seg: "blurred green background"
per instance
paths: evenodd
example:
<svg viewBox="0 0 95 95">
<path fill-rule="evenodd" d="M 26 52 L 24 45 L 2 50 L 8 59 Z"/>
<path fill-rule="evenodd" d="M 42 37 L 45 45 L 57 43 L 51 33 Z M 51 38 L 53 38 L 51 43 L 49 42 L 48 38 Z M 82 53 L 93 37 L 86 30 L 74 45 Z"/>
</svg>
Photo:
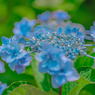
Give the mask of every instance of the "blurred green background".
<svg viewBox="0 0 95 95">
<path fill-rule="evenodd" d="M 90 27 L 93 23 L 94 20 L 95 22 L 95 0 L 0 0 L 0 39 L 1 39 L 2 36 L 10 37 L 13 36 L 13 32 L 12 31 L 14 27 L 14 23 L 17 22 L 18 22 L 24 17 L 26 17 L 30 19 L 36 19 L 38 14 L 40 14 L 47 10 L 51 11 L 62 10 L 66 11 L 71 15 L 71 19 L 70 20 L 76 23 L 80 23 L 80 24 L 84 25 L 84 26 L 88 31 L 90 28 Z M 2 74 L 0 74 L 0 81 L 4 82 L 2 83 L 7 83 L 9 85 L 13 82 L 22 80 L 32 82 L 32 84 L 36 86 L 36 84 L 34 80 L 32 71 L 31 66 L 26 67 L 26 69 L 23 73 L 19 75 L 14 71 L 14 73 L 8 66 L 6 62 L 5 65 L 6 72 Z M 0 40 L 0 45 L 2 44 Z"/>
</svg>

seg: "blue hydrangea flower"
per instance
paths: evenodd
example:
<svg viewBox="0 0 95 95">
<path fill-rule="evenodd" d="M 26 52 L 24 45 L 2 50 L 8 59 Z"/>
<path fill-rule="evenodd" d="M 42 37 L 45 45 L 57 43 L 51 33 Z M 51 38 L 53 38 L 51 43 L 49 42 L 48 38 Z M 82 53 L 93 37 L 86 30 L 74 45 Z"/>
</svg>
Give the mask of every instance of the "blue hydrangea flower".
<svg viewBox="0 0 95 95">
<path fill-rule="evenodd" d="M 40 26 L 38 26 L 34 29 L 36 30 L 32 33 L 31 37 L 37 38 L 41 38 L 41 36 L 48 33 L 49 31 L 44 28 Z"/>
<path fill-rule="evenodd" d="M 66 12 L 62 11 L 58 11 L 53 13 L 53 18 L 57 19 L 58 20 L 66 20 L 70 19 L 70 15 Z"/>
<path fill-rule="evenodd" d="M 5 71 L 4 64 L 1 60 L 0 62 L 0 73 L 4 73 Z"/>
<path fill-rule="evenodd" d="M 1 39 L 2 41 L 2 46 L 0 46 L 0 56 L 3 51 L 4 51 L 8 44 L 14 42 L 18 44 L 26 44 L 26 43 L 25 39 L 21 37 L 21 38 L 16 37 L 18 36 L 14 36 L 10 38 L 8 38 L 3 36 Z"/>
<path fill-rule="evenodd" d="M 59 49 L 53 48 L 50 44 L 46 43 L 43 43 L 42 49 L 41 52 L 36 55 L 35 56 L 36 60 L 38 60 L 40 62 L 38 68 L 39 72 L 44 73 L 48 72 L 50 75 L 54 75 L 54 74 L 58 73 L 58 72 L 64 65 L 65 64 L 62 64 L 66 61 L 65 58 L 63 63 L 63 61 L 62 59 L 65 54 L 66 53 L 64 53 Z"/>
<path fill-rule="evenodd" d="M 94 26 L 91 26 L 90 30 L 91 32 L 91 34 L 90 34 L 93 38 L 94 43 L 95 41 L 95 21 L 93 24 Z"/>
<path fill-rule="evenodd" d="M 63 85 L 68 81 L 74 81 L 79 79 L 79 76 L 77 72 L 73 67 L 72 61 L 68 60 L 68 61 L 64 63 L 64 67 L 61 69 L 57 75 L 52 75 L 51 82 L 52 82 L 52 86 L 55 88 L 57 88 Z"/>
<path fill-rule="evenodd" d="M 2 95 L 2 92 L 7 88 L 7 84 L 6 83 L 4 84 L 3 85 L 0 81 L 0 95 Z"/>
<path fill-rule="evenodd" d="M 20 37 L 22 36 L 29 37 L 30 39 L 31 35 L 31 32 L 36 22 L 33 20 L 29 21 L 25 18 L 24 18 L 19 22 L 15 23 L 15 28 L 13 30 L 14 34 Z"/>
<path fill-rule="evenodd" d="M 1 53 L 1 57 L 4 61 L 8 63 L 10 68 L 14 71 L 15 70 L 18 72 L 16 73 L 20 73 L 26 68 L 24 67 L 30 65 L 31 58 L 29 54 L 24 50 L 24 46 L 22 44 L 18 44 L 11 42 L 13 43 L 9 43 L 6 47 L 5 50 Z"/>
<path fill-rule="evenodd" d="M 66 35 L 67 34 L 71 34 L 75 36 L 77 36 L 83 41 L 84 40 L 84 36 L 83 36 L 82 32 L 79 31 L 79 27 L 78 29 L 70 27 L 71 26 L 67 26 L 64 31 Z"/>
<path fill-rule="evenodd" d="M 51 15 L 49 11 L 44 12 L 43 14 L 39 14 L 38 17 L 39 20 L 42 21 L 46 22 L 50 19 Z"/>
</svg>

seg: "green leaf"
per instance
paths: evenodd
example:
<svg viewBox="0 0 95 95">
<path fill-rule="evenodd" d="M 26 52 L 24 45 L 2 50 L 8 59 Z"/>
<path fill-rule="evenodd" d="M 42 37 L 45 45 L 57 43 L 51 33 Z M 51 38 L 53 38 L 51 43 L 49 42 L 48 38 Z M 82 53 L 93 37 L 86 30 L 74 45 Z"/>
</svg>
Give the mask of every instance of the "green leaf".
<svg viewBox="0 0 95 95">
<path fill-rule="evenodd" d="M 80 81 L 80 79 L 77 81 L 71 82 L 67 82 L 66 84 L 62 86 L 62 95 L 68 95 L 69 92 L 77 86 L 78 86 L 82 79 Z M 89 80 L 91 79 L 92 71 L 92 69 L 90 68 L 85 67 L 83 68 L 78 68 L 77 70 L 80 76 L 80 77 L 84 77 Z"/>
<path fill-rule="evenodd" d="M 43 74 L 38 71 L 38 61 L 36 61 L 36 60 L 32 55 L 32 59 L 33 58 L 31 63 L 33 72 L 34 74 L 35 79 L 37 83 L 37 85 L 40 89 L 44 91 L 48 91 L 52 90 L 52 88 L 50 80 L 51 80 L 48 74 L 47 73 Z"/>
<path fill-rule="evenodd" d="M 16 88 L 17 87 L 23 84 L 32 84 L 30 82 L 22 81 L 17 81 L 19 82 L 14 82 L 3 91 L 2 95 L 6 95 Z"/>
<path fill-rule="evenodd" d="M 77 69 L 83 67 L 92 67 L 94 64 L 94 59 L 86 56 L 81 57 L 77 58 L 74 62 L 74 67 Z M 93 56 L 94 54 L 95 53 L 90 54 Z"/>
<path fill-rule="evenodd" d="M 70 91 L 68 95 L 77 95 L 82 88 L 86 86 L 86 85 L 92 83 L 85 78 L 81 77 L 78 81 L 75 82 L 79 82 L 78 85 L 77 85 Z"/>
<path fill-rule="evenodd" d="M 58 94 L 52 91 L 48 92 L 41 91 L 41 90 L 31 85 L 27 84 L 22 84 L 24 85 L 21 85 L 13 90 L 13 91 L 8 94 L 9 95 L 58 95 Z"/>
<path fill-rule="evenodd" d="M 78 95 L 95 95 L 95 83 L 93 84 L 89 84 L 84 87 L 79 93 Z"/>
<path fill-rule="evenodd" d="M 67 82 L 66 84 L 62 86 L 62 95 L 68 95 L 68 93 L 79 83 L 73 82 Z"/>
<path fill-rule="evenodd" d="M 77 70 L 80 76 L 80 77 L 84 77 L 89 80 L 91 80 L 92 70 L 93 69 L 86 67 L 82 67 L 84 68 L 78 68 Z"/>
</svg>

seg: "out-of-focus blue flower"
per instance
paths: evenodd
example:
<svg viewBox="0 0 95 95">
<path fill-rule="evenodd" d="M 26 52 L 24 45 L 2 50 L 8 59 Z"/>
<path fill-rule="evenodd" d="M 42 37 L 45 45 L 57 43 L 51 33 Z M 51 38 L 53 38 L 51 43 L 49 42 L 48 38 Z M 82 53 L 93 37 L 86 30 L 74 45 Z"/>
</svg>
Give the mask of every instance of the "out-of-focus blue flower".
<svg viewBox="0 0 95 95">
<path fill-rule="evenodd" d="M 4 73 L 5 71 L 4 64 L 1 60 L 0 62 L 0 73 Z"/>
<path fill-rule="evenodd" d="M 91 26 L 90 30 L 91 32 L 91 34 L 90 34 L 93 38 L 94 43 L 95 41 L 95 21 L 93 24 L 94 26 Z"/>
<path fill-rule="evenodd" d="M 54 75 L 58 73 L 58 71 L 64 67 L 64 64 L 62 64 L 66 61 L 64 58 L 64 62 L 62 59 L 65 54 L 66 53 L 64 53 L 59 49 L 54 48 L 49 44 L 47 43 L 43 43 L 43 44 L 41 52 L 36 55 L 35 56 L 36 60 L 38 60 L 40 62 L 38 67 L 39 71 L 39 72 L 44 73 L 48 72 L 50 75 Z"/>
<path fill-rule="evenodd" d="M 73 67 L 72 63 L 69 59 L 68 61 L 64 63 L 64 67 L 61 69 L 57 75 L 53 75 L 51 79 L 52 85 L 54 88 L 57 88 L 63 85 L 68 81 L 74 81 L 79 79 L 79 76 L 77 72 Z"/>
<path fill-rule="evenodd" d="M 47 22 L 50 18 L 51 16 L 49 11 L 44 12 L 43 14 L 39 14 L 38 17 L 39 20 L 42 21 Z"/>
<path fill-rule="evenodd" d="M 16 22 L 15 24 L 15 28 L 13 30 L 14 34 L 21 37 L 22 36 L 29 37 L 30 39 L 31 34 L 31 30 L 32 30 L 36 22 L 34 21 L 36 20 L 31 20 L 29 21 L 25 18 L 23 18 L 20 22 Z"/>
<path fill-rule="evenodd" d="M 83 37 L 82 32 L 79 31 L 79 27 L 78 29 L 70 27 L 71 26 L 67 26 L 64 31 L 66 35 L 67 34 L 71 34 L 75 36 L 78 36 L 83 42 L 84 39 L 84 35 Z"/>
<path fill-rule="evenodd" d="M 28 66 L 30 64 L 31 58 L 29 54 L 26 54 L 28 53 L 24 50 L 24 46 L 22 44 L 18 44 L 11 42 L 13 43 L 9 43 L 6 47 L 5 50 L 1 53 L 1 57 L 4 61 L 8 63 L 10 68 L 14 71 L 16 68 L 17 73 L 21 73 L 25 68 L 25 66 Z"/>
<path fill-rule="evenodd" d="M 58 20 L 66 20 L 70 19 L 70 15 L 66 12 L 62 11 L 58 11 L 53 13 L 53 18 L 57 19 Z"/>
<path fill-rule="evenodd" d="M 6 83 L 4 84 L 3 85 L 0 81 L 0 95 L 2 95 L 2 92 L 7 88 L 7 84 Z"/>
<path fill-rule="evenodd" d="M 8 44 L 14 42 L 18 44 L 26 44 L 26 43 L 25 39 L 21 37 L 22 38 L 18 38 L 16 35 L 10 38 L 4 37 L 4 36 L 0 39 L 2 39 L 2 46 L 0 46 L 0 56 L 3 51 L 4 51 Z"/>
<path fill-rule="evenodd" d="M 49 31 L 44 28 L 40 26 L 38 26 L 34 29 L 36 30 L 32 33 L 31 37 L 37 38 L 41 38 L 41 35 L 44 35 L 48 33 Z"/>
</svg>

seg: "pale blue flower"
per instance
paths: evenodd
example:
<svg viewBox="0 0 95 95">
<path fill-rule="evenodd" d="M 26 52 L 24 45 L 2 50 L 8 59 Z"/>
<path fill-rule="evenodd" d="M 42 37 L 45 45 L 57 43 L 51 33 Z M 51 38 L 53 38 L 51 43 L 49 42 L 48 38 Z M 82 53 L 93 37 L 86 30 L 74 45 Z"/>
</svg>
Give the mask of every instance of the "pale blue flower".
<svg viewBox="0 0 95 95">
<path fill-rule="evenodd" d="M 77 29 L 78 28 L 73 28 L 69 26 L 67 26 L 64 31 L 66 35 L 67 34 L 70 34 L 76 36 L 78 36 L 83 42 L 84 40 L 84 36 L 80 30 L 79 32 L 79 28 Z"/>
<path fill-rule="evenodd" d="M 5 71 L 4 64 L 1 60 L 0 62 L 0 73 L 4 73 Z"/>
<path fill-rule="evenodd" d="M 63 85 L 68 81 L 74 81 L 79 79 L 79 76 L 76 70 L 73 68 L 72 61 L 68 60 L 68 61 L 64 63 L 64 67 L 61 69 L 57 75 L 52 75 L 51 82 L 52 82 L 52 86 L 55 88 L 57 88 Z"/>
<path fill-rule="evenodd" d="M 49 31 L 44 28 L 40 26 L 38 26 L 34 29 L 36 30 L 31 34 L 31 37 L 40 38 L 41 38 L 41 36 L 48 33 Z"/>
<path fill-rule="evenodd" d="M 0 81 L 0 95 L 2 95 L 2 92 L 7 88 L 7 84 L 6 83 L 4 84 L 3 85 Z"/>
<path fill-rule="evenodd" d="M 39 14 L 38 17 L 39 20 L 42 21 L 46 22 L 50 19 L 51 15 L 49 11 L 44 12 L 43 14 Z"/>
<path fill-rule="evenodd" d="M 62 59 L 65 54 L 66 53 L 64 53 L 59 49 L 53 48 L 50 44 L 46 43 L 43 43 L 42 49 L 41 52 L 36 55 L 35 56 L 36 60 L 38 60 L 40 62 L 38 68 L 39 72 L 44 73 L 48 72 L 49 74 L 53 75 L 57 73 L 58 73 L 59 70 L 63 68 L 64 64 L 62 63 L 64 63 Z M 65 59 L 64 60 L 65 62 Z"/>
<path fill-rule="evenodd" d="M 9 43 L 6 47 L 5 49 L 1 54 L 1 56 L 2 60 L 3 60 L 8 63 L 10 68 L 14 71 L 15 70 L 18 72 L 16 73 L 20 73 L 26 68 L 24 67 L 30 65 L 30 62 L 32 58 L 30 56 L 24 49 L 24 46 L 22 44 L 18 44 L 11 42 L 13 43 Z"/>
<path fill-rule="evenodd" d="M 53 13 L 53 18 L 57 19 L 58 20 L 66 20 L 70 19 L 70 15 L 66 12 L 62 11 L 57 11 Z"/>
<path fill-rule="evenodd" d="M 16 35 L 10 38 L 4 37 L 4 36 L 1 38 L 2 42 L 2 46 L 0 46 L 0 56 L 1 54 L 6 48 L 8 44 L 13 42 L 19 44 L 26 44 L 26 43 L 25 39 L 21 37 L 19 39 Z"/>
<path fill-rule="evenodd" d="M 29 21 L 25 18 L 23 18 L 20 22 L 16 22 L 15 24 L 15 28 L 13 30 L 14 34 L 20 37 L 22 36 L 29 37 L 30 39 L 31 35 L 31 32 L 36 22 L 34 21 L 36 20 L 31 20 Z"/>
<path fill-rule="evenodd" d="M 94 26 L 91 26 L 90 30 L 91 32 L 90 36 L 91 35 L 92 36 L 94 43 L 95 41 L 95 21 L 93 24 Z"/>
</svg>

